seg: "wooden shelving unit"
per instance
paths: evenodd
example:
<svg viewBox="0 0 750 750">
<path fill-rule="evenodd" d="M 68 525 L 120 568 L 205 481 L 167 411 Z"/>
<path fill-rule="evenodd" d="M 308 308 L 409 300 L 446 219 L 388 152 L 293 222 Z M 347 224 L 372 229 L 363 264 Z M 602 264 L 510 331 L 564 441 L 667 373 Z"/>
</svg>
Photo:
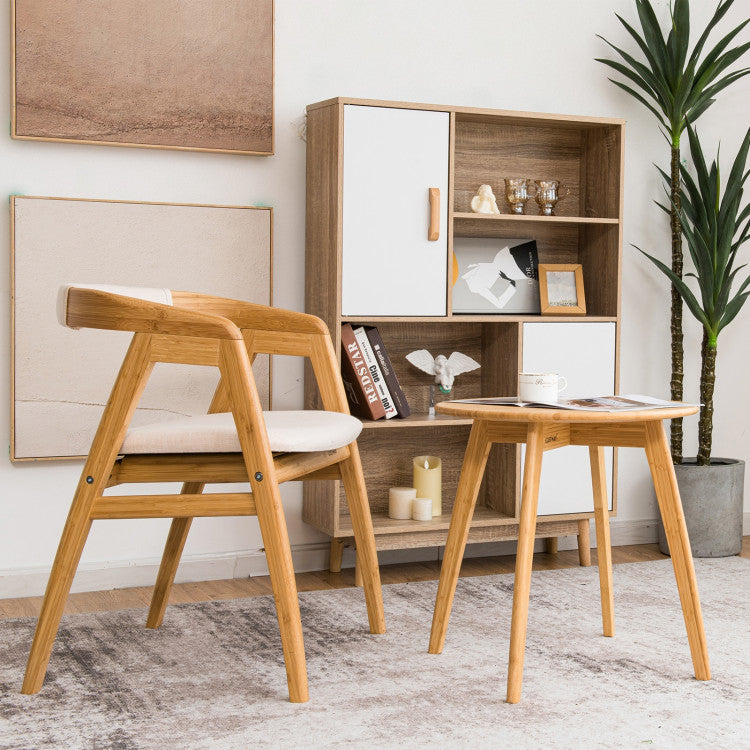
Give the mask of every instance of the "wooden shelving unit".
<svg viewBox="0 0 750 750">
<path fill-rule="evenodd" d="M 460 351 L 481 362 L 482 368 L 458 378 L 448 399 L 517 394 L 517 375 L 532 344 L 527 327 L 538 323 L 573 324 L 553 331 L 594 331 L 579 326 L 598 323 L 612 334 L 609 390 L 617 387 L 619 336 L 624 122 L 617 120 L 340 98 L 308 106 L 307 160 L 306 310 L 326 320 L 338 349 L 341 322 L 378 325 L 412 410 L 410 418 L 367 422 L 359 441 L 378 549 L 444 545 L 470 425 L 469 421 L 428 416 L 429 379 L 406 362 L 405 354 L 422 347 L 436 354 Z M 377 232 L 383 246 L 404 241 L 396 252 L 408 256 L 412 228 L 400 228 L 388 209 L 412 198 L 400 196 L 401 174 L 384 177 L 389 194 L 348 195 L 343 179 L 352 156 L 347 123 L 348 110 L 366 119 L 369 109 L 386 119 L 392 111 L 446 113 L 445 157 L 447 195 L 442 196 L 445 234 L 432 262 L 444 264 L 443 314 L 379 314 L 376 304 L 366 311 L 345 312 L 346 265 L 359 254 L 362 238 Z M 452 313 L 452 252 L 454 237 L 514 238 L 532 236 L 537 242 L 540 263 L 582 263 L 587 306 L 587 316 L 472 315 Z M 493 446 L 468 541 L 491 541 L 517 538 L 522 451 L 517 446 Z M 443 514 L 428 522 L 395 521 L 387 517 L 388 487 L 411 484 L 411 458 L 419 454 L 439 455 L 443 460 Z M 351 542 L 352 534 L 345 498 L 337 482 L 307 482 L 304 492 L 303 519 L 331 536 L 338 544 Z M 558 203 L 555 216 L 539 216 L 531 199 L 525 215 L 511 214 L 501 197 L 505 177 L 559 178 L 571 191 Z M 578 533 L 587 527 L 594 509 L 540 515 L 537 534 L 543 538 Z M 400 279 L 373 271 L 371 283 L 383 283 L 383 299 L 419 292 L 419 270 L 404 273 L 410 286 L 396 287 Z M 481 183 L 492 184 L 503 214 L 489 216 L 470 213 L 469 203 Z M 361 200 L 372 209 L 372 223 L 357 233 L 347 213 Z M 413 211 L 416 222 L 425 218 L 428 182 Z M 306 401 L 309 408 L 318 404 L 314 380 L 306 377 Z M 376 131 L 371 146 L 377 151 L 380 136 Z"/>
</svg>

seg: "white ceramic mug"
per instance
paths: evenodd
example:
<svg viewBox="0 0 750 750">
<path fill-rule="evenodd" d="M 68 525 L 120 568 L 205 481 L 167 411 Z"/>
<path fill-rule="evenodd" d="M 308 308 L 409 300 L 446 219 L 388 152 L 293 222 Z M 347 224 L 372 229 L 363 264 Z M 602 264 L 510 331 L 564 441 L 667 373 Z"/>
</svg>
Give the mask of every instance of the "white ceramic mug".
<svg viewBox="0 0 750 750">
<path fill-rule="evenodd" d="M 556 373 L 529 373 L 521 372 L 519 375 L 519 399 L 524 402 L 554 402 L 558 400 L 559 392 L 563 391 L 567 386 L 567 380 Z"/>
</svg>

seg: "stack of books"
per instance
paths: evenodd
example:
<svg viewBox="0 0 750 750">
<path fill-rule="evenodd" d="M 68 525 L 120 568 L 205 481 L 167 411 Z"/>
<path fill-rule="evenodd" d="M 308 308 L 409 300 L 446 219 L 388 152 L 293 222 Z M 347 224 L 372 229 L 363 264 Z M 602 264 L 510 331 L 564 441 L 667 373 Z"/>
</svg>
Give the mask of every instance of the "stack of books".
<svg viewBox="0 0 750 750">
<path fill-rule="evenodd" d="M 404 393 L 401 387 L 378 329 L 373 326 L 354 326 L 345 322 L 341 330 L 342 357 L 341 362 L 342 377 L 352 413 L 360 418 L 375 420 L 383 418 L 406 417 L 411 413 Z"/>
</svg>

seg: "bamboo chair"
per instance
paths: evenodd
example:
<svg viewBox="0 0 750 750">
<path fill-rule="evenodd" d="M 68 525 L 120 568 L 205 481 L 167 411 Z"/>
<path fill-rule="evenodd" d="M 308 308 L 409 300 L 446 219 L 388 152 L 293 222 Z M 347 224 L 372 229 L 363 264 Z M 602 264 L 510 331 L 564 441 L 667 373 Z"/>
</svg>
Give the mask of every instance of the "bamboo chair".
<svg viewBox="0 0 750 750">
<path fill-rule="evenodd" d="M 57 311 L 63 325 L 134 332 L 133 337 L 95 436 L 75 493 L 51 573 L 28 660 L 22 693 L 36 693 L 42 687 L 62 612 L 92 521 L 119 518 L 173 518 L 145 625 L 151 629 L 161 625 L 174 578 L 193 517 L 257 515 L 263 539 L 280 629 L 290 701 L 308 701 L 307 673 L 297 591 L 279 483 L 302 479 L 342 479 L 352 519 L 371 633 L 385 632 L 382 596 L 370 511 L 356 441 L 362 424 L 350 415 L 333 347 L 326 325 L 315 316 L 211 296 L 160 289 L 75 285 L 61 288 Z M 207 415 L 146 427 L 127 429 L 155 362 L 198 364 L 219 367 L 220 380 Z M 308 356 L 319 388 L 324 411 L 262 412 L 250 365 L 258 353 Z M 183 482 L 180 494 L 104 495 L 105 489 L 121 483 Z M 202 494 L 206 483 L 250 482 L 251 493 Z"/>
</svg>

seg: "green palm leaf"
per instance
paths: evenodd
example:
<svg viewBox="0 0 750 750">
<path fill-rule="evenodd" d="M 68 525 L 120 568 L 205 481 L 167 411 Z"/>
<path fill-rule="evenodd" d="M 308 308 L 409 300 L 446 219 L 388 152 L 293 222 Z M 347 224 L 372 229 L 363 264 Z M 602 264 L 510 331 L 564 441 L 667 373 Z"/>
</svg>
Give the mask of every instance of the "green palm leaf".
<svg viewBox="0 0 750 750">
<path fill-rule="evenodd" d="M 688 52 L 690 24 L 689 17 L 689 2 L 686 0 L 676 0 L 672 14 L 672 31 L 670 35 L 673 38 L 674 60 L 675 71 L 680 72 L 684 67 Z"/>
<path fill-rule="evenodd" d="M 743 264 L 726 275 L 726 277 L 718 296 L 716 306 L 725 310 L 729 302 L 729 298 L 731 293 L 731 289 L 737 276 L 741 270 L 745 268 L 747 264 Z M 745 286 L 749 280 L 750 282 L 750 277 L 746 279 Z M 741 286 L 737 293 L 742 292 L 742 286 Z"/>
<path fill-rule="evenodd" d="M 733 164 L 727 180 L 725 191 L 724 201 L 722 207 L 720 218 L 726 220 L 731 211 L 734 211 L 733 220 L 741 223 L 743 214 L 739 214 L 739 204 L 744 184 L 750 173 L 745 171 L 745 166 L 750 148 L 750 129 L 743 141 Z"/>
<path fill-rule="evenodd" d="M 662 76 L 656 73 L 646 65 L 638 61 L 631 55 L 600 36 L 613 50 L 617 52 L 627 65 L 636 77 L 635 81 L 661 106 L 665 108 L 670 107 L 674 95 Z M 615 68 L 616 61 L 612 61 L 605 58 L 596 60 Z"/>
<path fill-rule="evenodd" d="M 695 121 L 716 101 L 709 95 L 704 96 L 700 96 L 696 103 L 696 104 L 691 107 L 683 119 L 682 130 L 687 123 L 689 115 L 690 121 Z"/>
<path fill-rule="evenodd" d="M 668 138 L 671 131 L 669 123 L 665 120 L 660 112 L 655 108 L 643 97 L 637 92 L 628 86 L 614 79 L 608 79 L 613 83 L 620 88 L 624 90 L 639 101 L 651 111 L 656 116 L 660 123 L 665 128 Z"/>
<path fill-rule="evenodd" d="M 686 303 L 693 314 L 704 326 L 708 325 L 702 308 L 692 291 L 683 280 L 674 273 L 671 268 L 655 257 L 647 253 L 640 248 L 634 245 L 634 247 L 646 257 L 669 278 L 678 289 L 683 299 Z"/>
<path fill-rule="evenodd" d="M 709 81 L 730 64 L 740 57 L 747 48 L 745 44 L 723 55 L 724 51 L 745 27 L 749 23 L 750 19 L 747 19 L 730 32 L 711 49 L 706 55 L 703 62 L 697 70 L 696 76 L 699 81 L 704 78 L 705 75 L 709 75 Z M 742 50 L 737 57 L 732 57 L 737 50 Z M 716 71 L 715 66 L 723 66 L 720 70 Z"/>
<path fill-rule="evenodd" d="M 704 46 L 711 32 L 721 20 L 732 5 L 734 0 L 721 0 L 718 5 L 716 10 L 698 41 L 692 53 L 691 57 L 697 59 L 701 54 Z"/>
<path fill-rule="evenodd" d="M 659 63 L 659 67 L 667 80 L 670 80 L 668 55 L 664 38 L 659 23 L 652 6 L 648 0 L 636 0 L 636 8 L 641 23 L 644 39 L 649 48 Z"/>
<path fill-rule="evenodd" d="M 649 74 L 643 75 L 642 69 L 646 66 L 634 65 L 629 66 L 619 62 L 605 59 L 600 59 L 599 61 L 611 67 L 622 75 L 629 79 L 655 100 L 659 102 L 659 93 L 657 90 L 658 81 L 653 80 L 653 76 Z M 618 50 L 614 46 L 613 49 Z M 625 55 L 622 56 L 625 60 Z"/>
<path fill-rule="evenodd" d="M 719 332 L 729 324 L 738 314 L 744 305 L 750 293 L 750 292 L 744 292 L 741 294 L 737 294 L 733 300 L 728 304 L 717 328 L 717 338 Z M 742 288 L 746 288 L 750 280 L 748 278 Z"/>
<path fill-rule="evenodd" d="M 643 53 L 651 70 L 662 79 L 664 78 L 663 71 L 657 58 L 649 47 L 645 40 L 639 35 L 637 31 L 620 16 L 616 14 L 617 18 L 636 42 Z"/>
</svg>

